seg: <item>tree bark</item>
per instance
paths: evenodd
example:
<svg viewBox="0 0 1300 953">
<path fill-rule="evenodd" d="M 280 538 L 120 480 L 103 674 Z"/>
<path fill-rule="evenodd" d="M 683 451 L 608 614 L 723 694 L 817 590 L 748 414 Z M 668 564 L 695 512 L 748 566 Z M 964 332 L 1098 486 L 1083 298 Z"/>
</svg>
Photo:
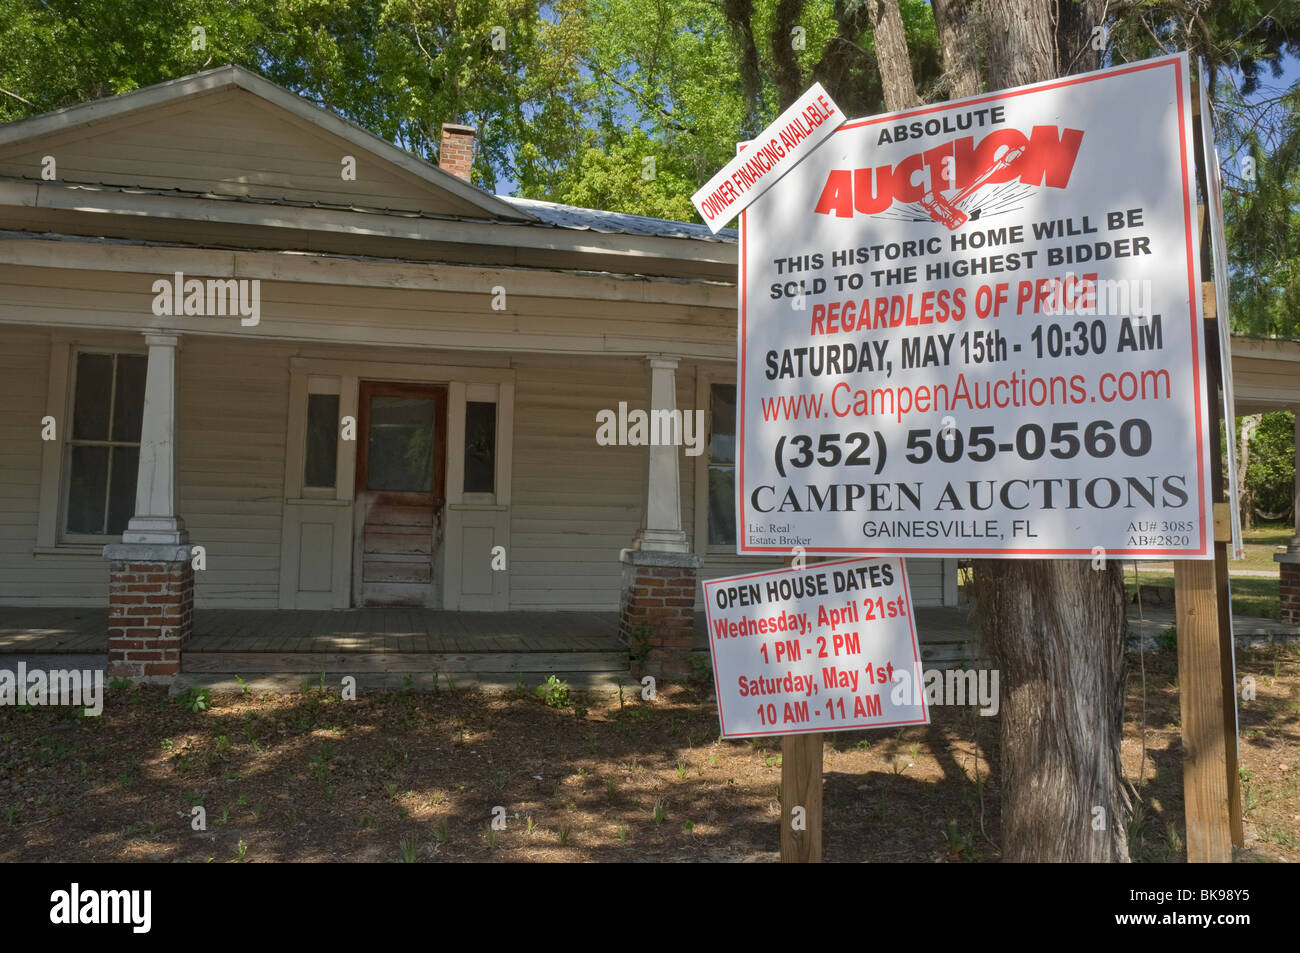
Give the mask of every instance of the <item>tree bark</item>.
<svg viewBox="0 0 1300 953">
<path fill-rule="evenodd" d="M 1089 560 L 978 560 L 974 567 L 974 599 L 983 643 L 1001 673 L 1001 804 L 1003 859 L 1011 861 L 1128 861 L 1121 749 L 1125 692 L 1125 606 L 1120 563 L 1106 558 L 1097 570 Z M 1045 80 L 1059 75 L 1058 48 L 1070 48 L 1074 72 L 1097 65 L 1095 51 L 1080 51 L 1077 41 L 1084 22 L 1073 16 L 1063 24 L 1053 22 L 1054 0 L 1001 0 L 986 7 L 989 42 L 989 86 L 993 90 Z"/>
<path fill-rule="evenodd" d="M 977 95 L 982 89 L 978 57 L 978 27 L 979 12 L 974 0 L 931 0 L 941 50 L 944 73 L 943 81 L 949 100 Z"/>
<path fill-rule="evenodd" d="M 986 5 L 985 19 L 988 42 L 988 75 L 990 89 L 996 90 L 1023 85 L 1052 78 L 1057 75 L 1055 45 L 1049 0 L 997 0 Z"/>
<path fill-rule="evenodd" d="M 999 669 L 1001 688 L 1001 779 L 1002 859 L 1009 861 L 1128 861 L 1120 755 L 1125 676 L 1125 608 L 1120 563 L 1110 560 L 1098 571 L 1087 560 L 980 560 L 975 565 L 976 615 L 985 645 Z"/>
<path fill-rule="evenodd" d="M 885 101 L 887 111 L 897 111 L 920 105 L 920 100 L 917 94 L 898 0 L 869 0 L 869 10 L 874 36 L 876 57 L 882 81 Z"/>
</svg>

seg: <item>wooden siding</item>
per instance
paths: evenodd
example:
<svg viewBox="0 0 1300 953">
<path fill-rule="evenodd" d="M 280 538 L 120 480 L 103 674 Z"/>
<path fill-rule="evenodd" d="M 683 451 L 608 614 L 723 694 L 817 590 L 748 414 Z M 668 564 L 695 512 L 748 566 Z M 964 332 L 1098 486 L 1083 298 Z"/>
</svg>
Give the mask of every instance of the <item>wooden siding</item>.
<svg viewBox="0 0 1300 953">
<path fill-rule="evenodd" d="M 621 577 L 620 550 L 631 546 L 639 529 L 645 500 L 646 448 L 596 445 L 596 413 L 603 409 L 617 410 L 619 401 L 628 401 L 629 409 L 646 407 L 649 374 L 644 360 L 599 358 L 583 359 L 519 358 L 515 360 L 516 375 L 510 560 L 512 609 L 610 609 L 618 606 Z"/>
<path fill-rule="evenodd" d="M 42 451 L 41 420 L 45 413 L 51 335 L 47 331 L 0 327 L 0 602 L 10 605 L 105 605 L 108 598 L 108 566 L 98 555 L 34 556 L 36 546 Z M 57 420 L 60 438 L 68 421 Z"/>
<path fill-rule="evenodd" d="M 152 283 L 161 278 L 172 280 L 172 271 L 132 272 L 51 269 L 0 264 L 0 321 L 137 330 L 146 325 L 186 332 L 233 334 L 243 341 L 276 337 L 323 341 L 346 341 L 353 345 L 413 345 L 463 349 L 566 351 L 659 351 L 734 348 L 734 326 L 726 322 L 726 309 L 636 301 L 610 302 L 514 293 L 507 284 L 506 311 L 492 310 L 494 281 L 484 281 L 481 292 L 374 288 L 260 280 L 260 324 L 241 328 L 239 317 L 182 316 L 154 317 Z M 185 277 L 207 278 L 202 272 L 185 271 Z"/>
<path fill-rule="evenodd" d="M 207 569 L 195 575 L 195 606 L 219 606 L 273 609 L 278 606 L 279 567 L 289 383 L 289 359 L 295 349 L 283 344 L 183 337 L 179 361 L 178 442 L 178 507 L 193 543 L 206 547 Z"/>
<path fill-rule="evenodd" d="M 21 143 L 0 154 L 0 175 L 40 179 L 43 155 L 54 156 L 58 182 L 179 190 L 266 199 L 284 199 L 441 214 L 482 216 L 482 211 L 466 201 L 423 182 L 413 175 L 242 90 L 227 90 L 147 110 L 130 117 L 46 137 L 37 144 Z M 342 179 L 343 156 L 356 158 L 355 181 Z"/>
</svg>

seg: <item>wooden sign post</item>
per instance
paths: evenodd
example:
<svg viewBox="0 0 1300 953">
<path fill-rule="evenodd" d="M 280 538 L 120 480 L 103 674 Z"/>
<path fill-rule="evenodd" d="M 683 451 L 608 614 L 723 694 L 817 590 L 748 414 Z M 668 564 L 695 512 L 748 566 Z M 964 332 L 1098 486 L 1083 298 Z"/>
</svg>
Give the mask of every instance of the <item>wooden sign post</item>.
<svg viewBox="0 0 1300 953">
<path fill-rule="evenodd" d="M 1227 567 L 1227 542 L 1231 538 L 1229 505 L 1220 466 L 1223 449 L 1219 435 L 1223 405 L 1218 393 L 1223 384 L 1217 323 L 1219 312 L 1213 281 L 1203 284 L 1204 326 L 1212 469 L 1212 492 L 1215 505 L 1214 561 L 1175 560 L 1175 592 L 1187 851 L 1188 862 L 1231 862 L 1233 845 L 1243 845 L 1240 790 L 1238 774 L 1234 668 Z M 1208 189 L 1207 161 L 1198 128 L 1196 136 L 1198 178 L 1203 189 Z M 1206 259 L 1211 223 L 1200 206 L 1201 258 Z M 1202 106 L 1198 89 L 1193 88 L 1193 121 L 1199 125 Z"/>
<path fill-rule="evenodd" d="M 822 835 L 823 733 L 790 734 L 782 736 L 782 757 L 780 859 L 785 862 L 819 863 L 822 859 Z M 794 809 L 804 808 L 798 815 Z"/>
</svg>

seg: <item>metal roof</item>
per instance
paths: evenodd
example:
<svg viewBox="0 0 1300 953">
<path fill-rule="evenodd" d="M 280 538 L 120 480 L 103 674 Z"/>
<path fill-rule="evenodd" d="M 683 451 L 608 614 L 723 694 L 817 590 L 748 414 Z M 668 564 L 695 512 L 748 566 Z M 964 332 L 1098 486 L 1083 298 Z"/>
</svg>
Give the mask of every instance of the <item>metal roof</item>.
<svg viewBox="0 0 1300 953">
<path fill-rule="evenodd" d="M 734 244 L 739 240 L 735 229 L 724 229 L 715 235 L 704 224 L 686 223 L 632 214 L 604 211 L 548 202 L 498 195 L 501 200 L 531 214 L 547 225 L 573 229 L 585 229 L 604 233 L 638 235 L 713 241 Z"/>
</svg>

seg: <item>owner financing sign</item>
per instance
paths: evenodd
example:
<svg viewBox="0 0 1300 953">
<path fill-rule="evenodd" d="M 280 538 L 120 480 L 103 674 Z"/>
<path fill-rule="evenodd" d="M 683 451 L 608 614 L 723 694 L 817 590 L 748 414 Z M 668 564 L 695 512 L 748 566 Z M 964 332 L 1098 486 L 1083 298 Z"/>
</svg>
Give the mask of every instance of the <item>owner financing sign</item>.
<svg viewBox="0 0 1300 953">
<path fill-rule="evenodd" d="M 1180 54 L 938 106 L 846 122 L 741 217 L 737 534 L 740 553 L 831 553 L 1009 556 L 1113 557 L 1212 558 L 1207 412 L 1187 58 Z"/>
<path fill-rule="evenodd" d="M 703 582 L 710 644 L 722 735 L 728 738 L 929 724 L 909 589 L 901 561 L 877 559 L 823 563 L 803 569 L 786 569 Z"/>
</svg>

